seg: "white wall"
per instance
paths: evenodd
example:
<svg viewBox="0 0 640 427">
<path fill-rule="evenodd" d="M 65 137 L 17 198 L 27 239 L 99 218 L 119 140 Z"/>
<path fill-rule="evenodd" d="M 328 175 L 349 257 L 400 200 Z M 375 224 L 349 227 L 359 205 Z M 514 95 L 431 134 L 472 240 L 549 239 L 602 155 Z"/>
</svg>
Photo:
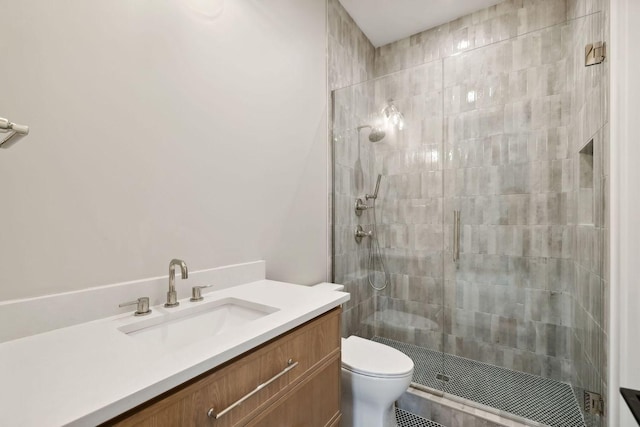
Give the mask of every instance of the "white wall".
<svg viewBox="0 0 640 427">
<path fill-rule="evenodd" d="M 7 150 L 0 150 L 0 300 L 40 295 L 166 274 L 170 258 L 182 258 L 194 270 L 265 258 L 268 278 L 308 284 L 326 280 L 327 192 L 325 24 L 325 0 L 226 0 L 220 16 L 206 16 L 223 0 L 56 0 L 0 0 L 0 116 L 31 126 L 31 134 Z"/>
<path fill-rule="evenodd" d="M 637 164 L 640 157 L 640 146 L 638 136 L 638 115 L 640 111 L 640 58 L 637 53 L 637 42 L 640 38 L 640 3 L 636 0 L 611 0 L 611 21 L 612 37 L 611 56 L 612 60 L 611 139 L 612 158 L 611 163 L 611 204 L 612 208 L 611 271 L 611 298 L 610 371 L 611 375 L 609 396 L 610 426 L 631 427 L 638 425 L 619 393 L 619 387 L 640 389 L 640 370 L 637 365 L 640 352 L 640 267 L 638 261 L 640 254 L 640 193 L 637 188 L 640 181 L 640 169 Z"/>
</svg>

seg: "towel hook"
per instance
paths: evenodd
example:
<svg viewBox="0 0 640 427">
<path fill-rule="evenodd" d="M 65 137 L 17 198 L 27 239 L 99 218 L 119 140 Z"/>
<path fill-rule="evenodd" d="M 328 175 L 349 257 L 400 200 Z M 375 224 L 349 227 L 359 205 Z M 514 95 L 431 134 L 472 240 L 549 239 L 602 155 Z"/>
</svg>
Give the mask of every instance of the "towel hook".
<svg viewBox="0 0 640 427">
<path fill-rule="evenodd" d="M 10 122 L 8 119 L 2 118 L 0 116 L 0 130 L 7 130 L 9 131 L 7 135 L 3 137 L 0 137 L 0 147 L 1 147 L 10 140 L 16 135 L 27 135 L 29 132 L 29 128 L 28 126 Z"/>
</svg>

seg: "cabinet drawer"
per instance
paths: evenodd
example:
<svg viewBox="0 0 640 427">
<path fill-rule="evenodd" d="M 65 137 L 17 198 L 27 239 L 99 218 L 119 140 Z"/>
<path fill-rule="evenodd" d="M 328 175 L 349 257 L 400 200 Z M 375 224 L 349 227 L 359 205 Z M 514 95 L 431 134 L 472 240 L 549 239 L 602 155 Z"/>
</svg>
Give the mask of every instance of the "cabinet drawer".
<svg viewBox="0 0 640 427">
<path fill-rule="evenodd" d="M 340 373 L 341 365 L 339 355 L 335 356 L 324 368 L 302 381 L 296 386 L 283 398 L 248 423 L 246 427 L 326 427 L 338 424 L 340 417 Z"/>
<path fill-rule="evenodd" d="M 339 354 L 340 338 L 339 332 L 340 309 L 336 309 L 293 330 L 250 352 L 246 353 L 223 366 L 215 369 L 115 419 L 107 425 L 128 426 L 208 426 L 225 427 L 241 425 L 281 397 L 311 370 L 317 370 L 318 364 L 323 363 L 334 353 Z M 215 420 L 208 416 L 209 411 L 219 417 Z M 242 403 L 234 406 L 237 401 Z"/>
<path fill-rule="evenodd" d="M 195 425 L 206 425 L 210 421 L 218 427 L 234 426 L 261 406 L 273 399 L 284 391 L 289 382 L 288 373 L 299 369 L 295 359 L 291 358 L 286 345 L 281 345 L 238 362 L 213 374 L 206 383 L 195 392 L 193 397 L 196 401 L 194 419 Z M 212 417 L 218 417 L 213 419 L 209 416 L 210 411 Z"/>
</svg>

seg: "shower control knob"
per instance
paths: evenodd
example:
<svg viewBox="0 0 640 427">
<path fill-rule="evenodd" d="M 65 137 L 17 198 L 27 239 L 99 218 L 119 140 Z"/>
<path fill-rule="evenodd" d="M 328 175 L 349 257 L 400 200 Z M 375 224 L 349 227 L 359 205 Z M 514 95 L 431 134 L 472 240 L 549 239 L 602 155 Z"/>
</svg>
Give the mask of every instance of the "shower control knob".
<svg viewBox="0 0 640 427">
<path fill-rule="evenodd" d="M 361 225 L 358 225 L 355 230 L 355 239 L 357 243 L 360 243 L 364 237 L 369 237 L 370 239 L 373 235 L 373 231 L 371 231 L 365 232 Z"/>
<path fill-rule="evenodd" d="M 356 200 L 355 207 L 355 212 L 357 216 L 361 216 L 362 215 L 362 211 L 369 209 L 369 207 L 366 203 L 365 204 L 361 198 L 359 198 Z"/>
</svg>

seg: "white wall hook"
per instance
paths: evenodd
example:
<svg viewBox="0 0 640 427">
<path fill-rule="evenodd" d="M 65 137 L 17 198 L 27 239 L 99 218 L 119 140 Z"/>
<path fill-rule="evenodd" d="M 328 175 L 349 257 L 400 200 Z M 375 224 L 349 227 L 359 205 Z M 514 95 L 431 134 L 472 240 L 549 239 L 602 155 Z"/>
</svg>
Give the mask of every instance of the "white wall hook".
<svg viewBox="0 0 640 427">
<path fill-rule="evenodd" d="M 0 137 L 0 147 L 2 147 L 10 140 L 17 135 L 27 135 L 29 132 L 29 127 L 25 125 L 16 124 L 11 122 L 7 119 L 0 117 L 0 130 L 8 130 L 7 134 Z"/>
</svg>

